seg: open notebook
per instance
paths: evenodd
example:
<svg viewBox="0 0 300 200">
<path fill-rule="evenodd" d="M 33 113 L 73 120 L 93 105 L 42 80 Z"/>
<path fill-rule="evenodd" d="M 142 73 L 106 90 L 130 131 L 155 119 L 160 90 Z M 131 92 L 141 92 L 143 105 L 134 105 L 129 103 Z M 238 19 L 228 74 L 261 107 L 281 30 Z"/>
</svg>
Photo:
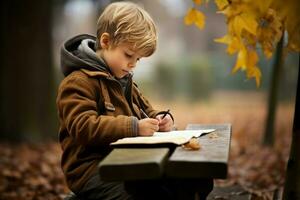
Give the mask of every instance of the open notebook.
<svg viewBox="0 0 300 200">
<path fill-rule="evenodd" d="M 149 146 L 147 145 L 153 146 L 157 146 L 161 147 L 162 146 L 176 145 L 181 145 L 187 143 L 191 138 L 196 137 L 200 137 L 207 134 L 212 132 L 216 130 L 214 129 L 207 129 L 203 130 L 184 130 L 165 132 L 156 132 L 151 136 L 128 137 L 120 139 L 115 142 L 111 143 L 110 145 L 114 147 L 130 147 Z"/>
</svg>

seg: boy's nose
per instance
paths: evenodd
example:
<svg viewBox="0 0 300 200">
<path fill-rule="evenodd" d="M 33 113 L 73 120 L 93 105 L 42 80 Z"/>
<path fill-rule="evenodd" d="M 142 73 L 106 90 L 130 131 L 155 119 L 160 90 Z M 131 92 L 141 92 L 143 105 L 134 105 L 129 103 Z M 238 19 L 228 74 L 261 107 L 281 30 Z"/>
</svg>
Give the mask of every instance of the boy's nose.
<svg viewBox="0 0 300 200">
<path fill-rule="evenodd" d="M 129 69 L 130 68 L 134 68 L 136 64 L 136 62 L 133 63 L 133 62 L 129 63 L 128 64 Z"/>
</svg>

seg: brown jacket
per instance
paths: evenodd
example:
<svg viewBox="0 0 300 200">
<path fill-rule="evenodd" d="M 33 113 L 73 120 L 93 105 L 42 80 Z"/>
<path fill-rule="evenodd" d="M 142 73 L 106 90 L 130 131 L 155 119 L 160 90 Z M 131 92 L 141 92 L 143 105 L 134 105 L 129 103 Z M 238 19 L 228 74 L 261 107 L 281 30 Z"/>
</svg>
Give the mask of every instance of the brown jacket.
<svg viewBox="0 0 300 200">
<path fill-rule="evenodd" d="M 121 84 L 108 71 L 102 70 L 92 70 L 84 65 L 76 64 L 76 69 L 70 69 L 74 63 L 72 60 L 73 64 L 63 64 L 62 68 L 66 76 L 59 86 L 57 98 L 57 106 L 60 125 L 59 132 L 59 140 L 61 144 L 63 152 L 61 162 L 62 168 L 65 175 L 68 186 L 73 191 L 79 191 L 93 174 L 97 172 L 97 165 L 111 150 L 109 144 L 117 139 L 125 137 L 137 136 L 137 122 L 141 117 L 140 109 L 142 108 L 150 117 L 154 117 L 160 112 L 153 109 L 150 104 L 140 92 L 137 87 L 130 78 L 128 84 L 129 91 L 125 95 Z M 76 53 L 67 53 L 67 55 L 72 57 Z"/>
<path fill-rule="evenodd" d="M 83 70 L 74 71 L 63 80 L 58 90 L 57 103 L 60 124 L 59 133 L 59 139 L 63 150 L 63 154 L 61 162 L 63 170 L 66 176 L 67 182 L 71 190 L 77 191 L 96 170 L 96 166 L 103 157 L 110 152 L 109 144 L 119 138 L 136 136 L 138 130 L 134 130 L 135 125 L 133 121 L 141 118 L 140 108 L 143 108 L 150 117 L 155 117 L 158 112 L 154 110 L 149 103 L 141 94 L 136 86 L 132 83 L 132 97 L 130 102 L 127 101 L 118 82 L 112 79 L 106 74 L 102 72 Z"/>
</svg>

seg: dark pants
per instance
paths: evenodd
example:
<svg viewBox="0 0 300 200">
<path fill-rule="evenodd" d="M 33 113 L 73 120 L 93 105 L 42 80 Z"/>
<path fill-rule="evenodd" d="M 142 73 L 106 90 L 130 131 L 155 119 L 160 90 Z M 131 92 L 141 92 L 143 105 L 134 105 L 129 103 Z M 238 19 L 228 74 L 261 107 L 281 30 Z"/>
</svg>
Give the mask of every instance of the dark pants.
<svg viewBox="0 0 300 200">
<path fill-rule="evenodd" d="M 129 181 L 124 183 L 122 182 L 107 182 L 101 181 L 99 175 L 97 174 L 92 177 L 77 195 L 80 199 L 89 200 L 130 200 L 146 200 L 150 199 L 179 200 L 194 200 L 197 195 L 199 200 L 205 200 L 207 195 L 212 191 L 213 187 L 213 179 L 196 179 L 174 180 L 170 179 L 158 180 Z"/>
</svg>

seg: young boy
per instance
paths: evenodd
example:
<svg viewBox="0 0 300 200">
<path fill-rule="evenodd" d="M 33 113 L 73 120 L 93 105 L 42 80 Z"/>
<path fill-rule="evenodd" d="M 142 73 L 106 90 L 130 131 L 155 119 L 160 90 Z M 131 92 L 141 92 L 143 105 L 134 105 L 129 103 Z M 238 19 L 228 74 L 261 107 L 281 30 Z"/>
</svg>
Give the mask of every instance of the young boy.
<svg viewBox="0 0 300 200">
<path fill-rule="evenodd" d="M 130 199 L 134 198 L 124 187 L 124 183 L 114 182 L 105 182 L 101 180 L 97 172 L 97 165 L 111 150 L 109 144 L 123 137 L 150 136 L 156 131 L 171 131 L 173 124 L 173 117 L 169 113 L 162 119 L 165 112 L 153 109 L 150 103 L 141 93 L 132 79 L 132 71 L 141 58 L 152 55 L 156 48 L 157 40 L 156 28 L 152 19 L 147 12 L 135 4 L 128 2 L 111 3 L 103 12 L 98 20 L 96 38 L 87 34 L 77 36 L 69 40 L 61 47 L 61 67 L 65 77 L 61 83 L 58 91 L 57 100 L 58 113 L 60 122 L 59 137 L 63 152 L 61 162 L 68 186 L 75 194 L 83 199 Z M 147 114 L 149 118 L 143 117 L 142 111 Z M 145 183 L 145 187 L 150 186 Z"/>
</svg>

